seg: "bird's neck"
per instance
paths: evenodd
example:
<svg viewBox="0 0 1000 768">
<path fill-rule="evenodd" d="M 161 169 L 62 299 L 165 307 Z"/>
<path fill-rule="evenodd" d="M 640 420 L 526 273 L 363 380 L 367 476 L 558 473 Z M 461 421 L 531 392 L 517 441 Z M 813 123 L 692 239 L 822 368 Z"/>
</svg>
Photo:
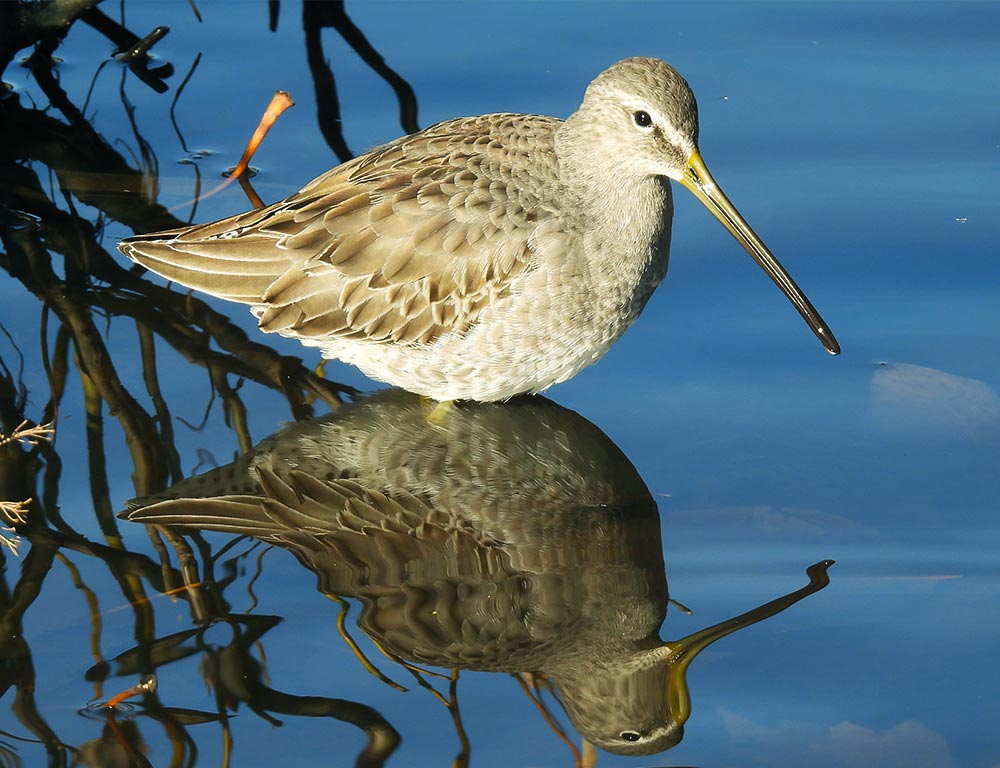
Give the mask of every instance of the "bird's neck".
<svg viewBox="0 0 1000 768">
<path fill-rule="evenodd" d="M 624 260 L 635 266 L 642 265 L 643 271 L 659 272 L 658 280 L 665 270 L 673 208 L 670 186 L 667 179 L 639 173 L 609 147 L 615 146 L 593 129 L 593 122 L 588 128 L 577 112 L 561 126 L 555 138 L 556 153 L 559 161 L 559 178 L 572 208 L 562 212 L 571 225 L 576 218 L 580 229 L 599 239 L 599 252 L 606 253 L 611 260 Z M 623 264 L 608 264 L 608 268 L 619 269 Z"/>
</svg>

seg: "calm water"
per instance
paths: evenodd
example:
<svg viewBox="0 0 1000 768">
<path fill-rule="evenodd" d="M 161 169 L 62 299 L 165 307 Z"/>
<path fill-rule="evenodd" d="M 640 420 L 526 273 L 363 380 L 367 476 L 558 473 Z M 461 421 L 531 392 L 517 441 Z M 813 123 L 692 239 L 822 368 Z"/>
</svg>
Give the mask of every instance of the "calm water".
<svg viewBox="0 0 1000 768">
<path fill-rule="evenodd" d="M 437 554 L 422 595 L 463 606 L 440 591 L 461 575 L 465 597 L 488 594 L 492 621 L 552 638 L 547 655 L 515 642 L 523 672 L 566 668 L 551 660 L 577 647 L 583 666 L 616 668 L 616 648 L 564 631 L 582 616 L 619 634 L 645 610 L 659 624 L 668 594 L 693 612 L 670 605 L 659 635 L 666 641 L 690 636 L 807 585 L 806 567 L 833 558 L 828 587 L 705 648 L 686 672 L 692 710 L 680 745 L 646 758 L 598 753 L 602 766 L 997 766 L 995 723 L 1000 711 L 998 520 L 1000 436 L 999 140 L 996 105 L 1000 6 L 994 3 L 348 3 L 351 21 L 416 96 L 418 125 L 493 110 L 570 114 L 591 77 L 622 56 L 664 57 L 687 77 L 700 100 L 702 153 L 719 182 L 832 325 L 845 351 L 832 359 L 741 249 L 684 190 L 677 191 L 671 271 L 637 324 L 600 363 L 547 393 L 553 402 L 521 426 L 510 407 L 433 449 L 463 461 L 463 439 L 491 444 L 453 502 L 502 526 L 504 573 L 524 580 L 518 563 L 554 553 L 504 613 L 505 591 Z M 194 297 L 129 269 L 113 245 L 128 234 L 221 217 L 250 207 L 237 184 L 192 205 L 234 163 L 274 89 L 286 89 L 296 99 L 255 157 L 253 187 L 271 203 L 337 162 L 317 116 L 317 90 L 331 104 L 320 61 L 329 60 L 341 109 L 342 150 L 359 153 L 402 132 L 398 93 L 333 29 L 323 29 L 310 71 L 301 5 L 285 3 L 272 33 L 265 4 L 205 3 L 199 23 L 186 3 L 125 3 L 124 25 L 139 36 L 169 25 L 144 75 L 108 58 L 116 47 L 90 25 L 75 23 L 53 56 L 28 69 L 22 49 L 2 77 L 12 88 L 0 105 L 0 260 L 9 276 L 0 281 L 0 431 L 58 416 L 55 441 L 32 452 L 2 446 L 0 499 L 32 499 L 18 557 L 0 547 L 0 765 L 388 765 L 565 766 L 575 757 L 499 661 L 491 672 L 462 669 L 448 710 L 449 680 L 421 673 L 440 698 L 374 645 L 352 590 L 285 551 L 226 533 L 152 539 L 143 525 L 115 518 L 128 500 L 232 459 L 289 421 L 324 414 L 337 404 L 337 383 L 369 393 L 379 387 L 335 361 L 315 378 L 316 353 L 258 333 L 244 309 Z M 427 463 L 425 482 L 435 487 L 434 457 L 391 409 L 378 414 L 387 443 Z M 159 688 L 109 719 L 87 705 L 110 698 L 155 671 Z M 342 606 L 322 590 L 349 597 L 345 627 L 363 654 L 405 693 L 366 670 L 337 629 Z M 576 748 L 582 737 L 548 692 L 543 697 Z M 590 707 L 613 722 L 627 706 L 608 695 Z M 541 518 L 550 541 L 513 533 Z"/>
</svg>

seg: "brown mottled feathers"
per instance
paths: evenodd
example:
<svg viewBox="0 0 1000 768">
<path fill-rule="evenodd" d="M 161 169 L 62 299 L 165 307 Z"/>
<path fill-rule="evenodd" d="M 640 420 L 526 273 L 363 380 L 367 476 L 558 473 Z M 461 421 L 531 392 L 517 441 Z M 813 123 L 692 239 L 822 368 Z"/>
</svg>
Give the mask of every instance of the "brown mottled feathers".
<svg viewBox="0 0 1000 768">
<path fill-rule="evenodd" d="M 499 570 L 503 556 L 495 549 L 497 543 L 487 534 L 466 520 L 432 508 L 421 498 L 398 489 L 387 495 L 350 479 L 324 481 L 303 472 L 262 463 L 256 469 L 262 495 L 234 495 L 214 497 L 170 499 L 127 512 L 126 517 L 132 521 L 184 526 L 252 536 L 290 548 L 311 567 L 323 571 L 323 563 L 311 562 L 315 558 L 332 558 L 363 571 L 379 570 L 402 571 L 406 562 L 418 562 L 448 553 L 460 573 L 468 574 L 488 566 L 492 570 Z"/>
<path fill-rule="evenodd" d="M 130 258 L 169 279 L 219 297 L 251 304 L 264 331 L 290 333 L 305 341 L 335 337 L 376 342 L 430 342 L 446 332 L 465 332 L 483 309 L 509 293 L 511 278 L 532 268 L 533 236 L 539 219 L 555 212 L 549 202 L 557 169 L 538 165 L 557 162 L 551 144 L 561 121 L 549 117 L 510 114 L 450 120 L 381 147 L 324 174 L 284 201 L 210 224 L 127 239 L 120 247 Z"/>
</svg>

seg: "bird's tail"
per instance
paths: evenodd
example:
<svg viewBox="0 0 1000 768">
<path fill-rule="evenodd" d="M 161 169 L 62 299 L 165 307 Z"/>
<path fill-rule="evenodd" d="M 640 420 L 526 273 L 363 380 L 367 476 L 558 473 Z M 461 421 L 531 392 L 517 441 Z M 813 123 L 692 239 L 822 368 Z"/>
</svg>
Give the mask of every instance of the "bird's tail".
<svg viewBox="0 0 1000 768">
<path fill-rule="evenodd" d="M 242 219 L 249 214 L 240 215 L 198 227 L 182 228 L 137 236 L 123 240 L 118 246 L 119 250 L 131 260 L 167 279 L 216 297 L 249 304 L 259 303 L 267 289 L 289 266 L 289 260 L 275 245 L 275 237 L 246 228 Z"/>
</svg>

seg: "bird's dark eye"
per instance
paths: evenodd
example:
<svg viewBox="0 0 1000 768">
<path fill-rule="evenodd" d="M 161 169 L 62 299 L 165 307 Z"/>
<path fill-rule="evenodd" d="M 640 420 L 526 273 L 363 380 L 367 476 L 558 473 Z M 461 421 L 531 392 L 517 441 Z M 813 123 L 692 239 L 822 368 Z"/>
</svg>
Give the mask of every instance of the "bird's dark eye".
<svg viewBox="0 0 1000 768">
<path fill-rule="evenodd" d="M 641 127 L 649 127 L 653 122 L 649 113 L 643 110 L 634 112 L 633 117 L 635 124 Z"/>
<path fill-rule="evenodd" d="M 625 741 L 631 742 L 635 742 L 639 741 L 641 737 L 640 734 L 634 731 L 622 731 L 620 734 L 620 738 Z M 638 123 L 638 113 L 637 112 L 636 117 Z M 640 114 L 646 114 L 645 112 Z"/>
</svg>

